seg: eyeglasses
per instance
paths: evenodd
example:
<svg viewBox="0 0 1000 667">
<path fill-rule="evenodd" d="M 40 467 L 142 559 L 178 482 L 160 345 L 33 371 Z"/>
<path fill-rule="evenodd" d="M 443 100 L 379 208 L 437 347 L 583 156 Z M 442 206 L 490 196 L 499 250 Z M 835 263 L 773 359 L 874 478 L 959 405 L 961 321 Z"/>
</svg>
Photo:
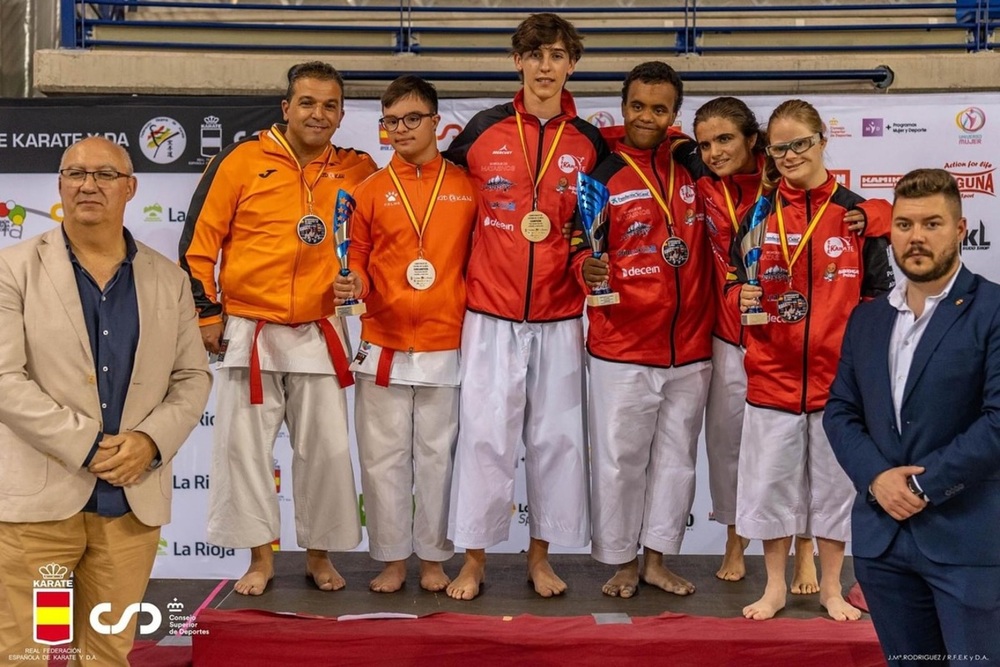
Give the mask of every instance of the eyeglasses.
<svg viewBox="0 0 1000 667">
<path fill-rule="evenodd" d="M 121 178 L 127 178 L 132 175 L 123 173 L 113 170 L 106 170 L 88 171 L 80 169 L 69 168 L 59 170 L 59 174 L 70 183 L 77 184 L 83 184 L 88 176 L 92 175 L 96 183 L 109 184 Z"/>
<path fill-rule="evenodd" d="M 424 118 L 432 117 L 436 115 L 435 113 L 414 113 L 407 114 L 401 118 L 393 116 L 386 116 L 379 118 L 379 123 L 382 128 L 389 132 L 396 131 L 401 121 L 406 128 L 413 130 L 418 128 Z"/>
<path fill-rule="evenodd" d="M 807 137 L 799 138 L 785 143 L 768 145 L 765 149 L 766 153 L 771 157 L 777 159 L 784 158 L 789 150 L 799 156 L 811 148 L 822 139 L 821 133 L 815 133 Z"/>
</svg>

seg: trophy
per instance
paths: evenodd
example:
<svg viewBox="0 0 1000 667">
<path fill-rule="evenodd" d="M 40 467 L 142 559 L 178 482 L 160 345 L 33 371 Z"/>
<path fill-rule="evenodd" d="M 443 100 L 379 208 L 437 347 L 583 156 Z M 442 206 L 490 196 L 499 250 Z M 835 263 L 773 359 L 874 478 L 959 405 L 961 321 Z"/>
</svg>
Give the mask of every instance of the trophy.
<svg viewBox="0 0 1000 667">
<path fill-rule="evenodd" d="M 333 221 L 335 249 L 341 268 L 339 272 L 341 276 L 347 276 L 351 273 L 348 268 L 348 249 L 350 244 L 349 229 L 349 223 L 357 202 L 345 191 L 340 189 L 337 195 Z M 352 316 L 361 315 L 366 312 L 366 304 L 353 297 L 345 300 L 343 304 L 334 308 L 337 316 Z"/>
<path fill-rule="evenodd" d="M 609 191 L 605 185 L 580 171 L 577 172 L 577 192 L 578 206 L 582 223 L 586 231 L 590 244 L 593 257 L 599 259 L 602 253 L 607 230 Z M 589 307 L 598 307 L 620 303 L 620 295 L 612 290 L 606 281 L 600 285 L 591 289 L 591 294 L 585 299 Z"/>
<path fill-rule="evenodd" d="M 767 227 L 766 222 L 771 210 L 771 203 L 765 196 L 761 196 L 756 203 L 748 227 L 747 233 L 742 239 L 740 248 L 748 279 L 747 283 L 754 286 L 760 286 L 758 275 L 759 263 Z M 758 303 L 750 308 L 741 315 L 741 324 L 746 326 L 766 324 L 768 320 L 768 315 Z"/>
</svg>

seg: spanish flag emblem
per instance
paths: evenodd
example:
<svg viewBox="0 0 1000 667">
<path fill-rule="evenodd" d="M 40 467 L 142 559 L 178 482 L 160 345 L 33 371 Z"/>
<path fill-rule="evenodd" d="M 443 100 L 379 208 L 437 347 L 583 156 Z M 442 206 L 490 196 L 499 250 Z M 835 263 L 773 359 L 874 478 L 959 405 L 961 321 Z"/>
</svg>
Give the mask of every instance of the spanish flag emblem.
<svg viewBox="0 0 1000 667">
<path fill-rule="evenodd" d="M 41 644 L 52 645 L 58 645 L 71 642 L 73 638 L 72 608 L 73 600 L 73 592 L 72 588 L 56 589 L 44 589 L 34 588 L 34 641 Z"/>
</svg>

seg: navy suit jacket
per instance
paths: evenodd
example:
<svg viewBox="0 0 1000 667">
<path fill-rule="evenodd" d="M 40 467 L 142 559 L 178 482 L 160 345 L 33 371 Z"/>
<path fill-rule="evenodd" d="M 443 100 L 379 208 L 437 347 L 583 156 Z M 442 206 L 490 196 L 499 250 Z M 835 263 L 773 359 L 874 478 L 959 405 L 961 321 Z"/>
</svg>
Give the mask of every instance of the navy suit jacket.
<svg viewBox="0 0 1000 667">
<path fill-rule="evenodd" d="M 875 477 L 886 469 L 906 465 L 924 466 L 925 472 L 916 478 L 931 502 L 924 510 L 906 520 L 921 552 L 933 562 L 960 565 L 1000 565 L 1000 377 L 1000 287 L 962 267 L 949 295 L 939 303 L 916 349 L 904 391 L 900 420 L 901 428 L 897 430 L 888 367 L 889 343 L 897 312 L 885 295 L 857 307 L 851 315 L 843 341 L 841 358 L 824 415 L 824 426 L 837 458 L 859 492 L 852 510 L 852 551 L 855 556 L 877 558 L 887 549 L 902 524 L 893 519 L 869 496 L 868 489 Z"/>
</svg>

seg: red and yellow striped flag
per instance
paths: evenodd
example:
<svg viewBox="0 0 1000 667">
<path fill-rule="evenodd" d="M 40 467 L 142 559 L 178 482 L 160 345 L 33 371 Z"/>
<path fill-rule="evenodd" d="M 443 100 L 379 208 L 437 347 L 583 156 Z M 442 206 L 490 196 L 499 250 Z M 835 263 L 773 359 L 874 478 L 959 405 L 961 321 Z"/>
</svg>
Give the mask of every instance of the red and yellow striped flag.
<svg viewBox="0 0 1000 667">
<path fill-rule="evenodd" d="M 72 618 L 72 589 L 35 589 L 34 590 L 34 642 L 49 645 L 57 645 L 71 642 L 73 637 Z"/>
</svg>

